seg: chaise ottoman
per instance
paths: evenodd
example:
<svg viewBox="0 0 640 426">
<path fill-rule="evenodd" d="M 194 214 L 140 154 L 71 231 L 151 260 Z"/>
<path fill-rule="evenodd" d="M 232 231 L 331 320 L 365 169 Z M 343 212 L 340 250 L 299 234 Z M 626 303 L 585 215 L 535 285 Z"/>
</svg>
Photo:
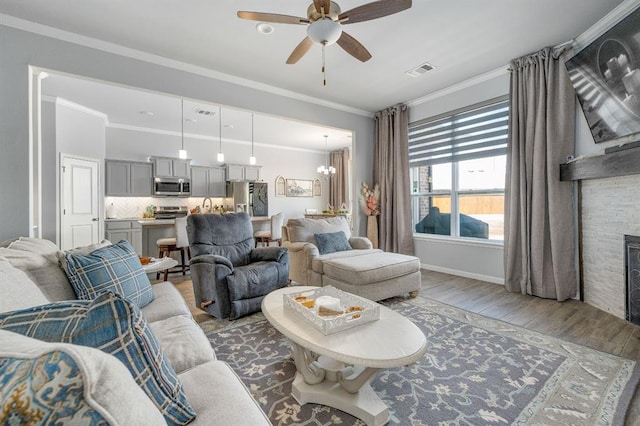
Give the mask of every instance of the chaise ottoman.
<svg viewBox="0 0 640 426">
<path fill-rule="evenodd" d="M 416 297 L 421 286 L 420 262 L 417 257 L 394 253 L 384 252 L 373 252 L 373 253 L 352 257 L 325 260 L 323 265 L 322 286 L 330 285 L 340 289 L 374 301 L 380 300 L 407 293 L 412 297 Z"/>
</svg>

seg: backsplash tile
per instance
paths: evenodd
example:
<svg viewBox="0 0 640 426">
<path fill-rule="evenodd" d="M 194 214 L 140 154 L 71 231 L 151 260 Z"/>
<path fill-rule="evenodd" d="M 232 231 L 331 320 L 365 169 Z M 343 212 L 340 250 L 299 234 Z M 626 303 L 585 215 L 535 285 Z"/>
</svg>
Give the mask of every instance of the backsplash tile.
<svg viewBox="0 0 640 426">
<path fill-rule="evenodd" d="M 186 206 L 191 210 L 197 206 L 201 206 L 203 202 L 203 198 L 156 197 L 105 197 L 105 218 L 107 218 L 107 212 L 111 213 L 108 206 L 113 205 L 113 216 L 108 218 L 141 218 L 145 210 L 148 205 L 159 206 Z M 231 199 L 219 198 L 212 198 L 213 205 L 226 205 L 231 207 Z"/>
</svg>

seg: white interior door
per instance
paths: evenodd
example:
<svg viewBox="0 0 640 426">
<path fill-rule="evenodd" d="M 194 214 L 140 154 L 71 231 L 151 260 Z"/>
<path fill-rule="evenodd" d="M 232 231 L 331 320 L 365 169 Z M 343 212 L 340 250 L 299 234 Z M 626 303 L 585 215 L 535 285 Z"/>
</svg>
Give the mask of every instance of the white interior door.
<svg viewBox="0 0 640 426">
<path fill-rule="evenodd" d="M 99 182 L 99 171 L 100 161 L 95 159 L 79 158 L 72 157 L 62 154 L 61 159 L 61 209 L 61 250 L 97 243 L 100 241 L 99 231 L 100 227 Z"/>
</svg>

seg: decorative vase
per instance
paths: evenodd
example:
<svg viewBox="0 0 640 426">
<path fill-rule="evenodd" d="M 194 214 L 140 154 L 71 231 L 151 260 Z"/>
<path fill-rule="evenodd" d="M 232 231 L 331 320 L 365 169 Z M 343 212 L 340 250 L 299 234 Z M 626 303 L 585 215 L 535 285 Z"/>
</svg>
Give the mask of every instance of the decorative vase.
<svg viewBox="0 0 640 426">
<path fill-rule="evenodd" d="M 374 250 L 378 248 L 378 229 L 377 216 L 371 215 L 366 217 L 368 218 L 367 225 L 367 238 L 372 242 Z"/>
</svg>

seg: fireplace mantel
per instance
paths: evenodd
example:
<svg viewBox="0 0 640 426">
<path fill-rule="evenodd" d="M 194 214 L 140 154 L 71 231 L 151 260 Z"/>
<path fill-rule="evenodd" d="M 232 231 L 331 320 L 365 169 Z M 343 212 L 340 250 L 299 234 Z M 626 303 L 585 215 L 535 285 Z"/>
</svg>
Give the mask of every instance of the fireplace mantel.
<svg viewBox="0 0 640 426">
<path fill-rule="evenodd" d="M 560 164 L 560 181 L 575 181 L 587 179 L 607 178 L 612 177 L 640 174 L 640 147 L 634 147 L 604 154 L 577 159 L 569 163 Z"/>
</svg>

